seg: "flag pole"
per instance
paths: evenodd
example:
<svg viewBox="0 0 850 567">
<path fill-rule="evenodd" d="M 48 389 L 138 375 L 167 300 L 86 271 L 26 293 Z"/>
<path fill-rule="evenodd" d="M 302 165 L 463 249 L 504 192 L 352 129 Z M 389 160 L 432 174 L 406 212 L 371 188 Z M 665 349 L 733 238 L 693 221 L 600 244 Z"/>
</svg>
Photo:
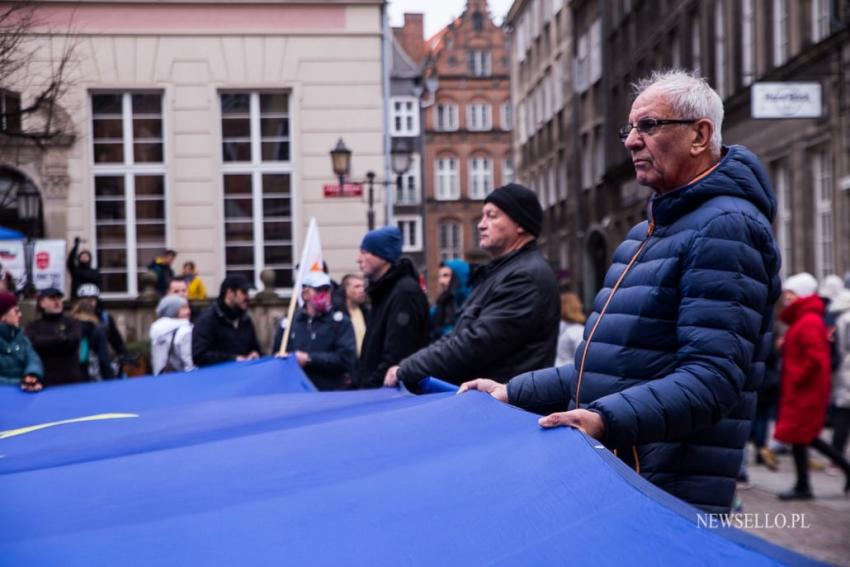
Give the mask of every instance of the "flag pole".
<svg viewBox="0 0 850 567">
<path fill-rule="evenodd" d="M 282 354 L 286 353 L 296 304 L 298 303 L 301 293 L 303 277 L 310 272 L 311 268 L 309 255 L 311 251 L 311 245 L 315 239 L 318 243 L 318 226 L 314 216 L 310 221 L 304 242 L 300 261 L 295 281 L 293 287 L 293 291 L 288 310 L 287 319 L 287 323 L 278 353 Z"/>
</svg>

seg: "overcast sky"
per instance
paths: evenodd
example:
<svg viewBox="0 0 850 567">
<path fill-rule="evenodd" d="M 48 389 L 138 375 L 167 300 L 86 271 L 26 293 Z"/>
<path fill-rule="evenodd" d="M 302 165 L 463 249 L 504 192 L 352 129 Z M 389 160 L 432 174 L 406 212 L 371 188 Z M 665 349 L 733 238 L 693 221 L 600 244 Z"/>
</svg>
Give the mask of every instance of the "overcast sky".
<svg viewBox="0 0 850 567">
<path fill-rule="evenodd" d="M 413 13 L 424 13 L 425 38 L 428 38 L 445 26 L 462 13 L 466 4 L 466 0 L 389 0 L 389 12 L 391 25 L 395 27 L 403 26 L 403 16 L 404 12 Z M 512 5 L 513 0 L 488 0 L 491 15 L 497 24 L 501 24 L 504 17 Z"/>
</svg>

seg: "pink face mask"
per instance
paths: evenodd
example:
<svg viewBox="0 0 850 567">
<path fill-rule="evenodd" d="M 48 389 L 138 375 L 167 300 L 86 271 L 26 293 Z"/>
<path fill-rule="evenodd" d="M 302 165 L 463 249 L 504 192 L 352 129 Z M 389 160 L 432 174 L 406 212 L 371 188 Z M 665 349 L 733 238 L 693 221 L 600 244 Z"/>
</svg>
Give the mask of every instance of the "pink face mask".
<svg viewBox="0 0 850 567">
<path fill-rule="evenodd" d="M 319 291 L 317 290 L 313 297 L 308 300 L 309 302 L 319 314 L 327 313 L 331 308 L 331 293 L 327 290 Z"/>
</svg>

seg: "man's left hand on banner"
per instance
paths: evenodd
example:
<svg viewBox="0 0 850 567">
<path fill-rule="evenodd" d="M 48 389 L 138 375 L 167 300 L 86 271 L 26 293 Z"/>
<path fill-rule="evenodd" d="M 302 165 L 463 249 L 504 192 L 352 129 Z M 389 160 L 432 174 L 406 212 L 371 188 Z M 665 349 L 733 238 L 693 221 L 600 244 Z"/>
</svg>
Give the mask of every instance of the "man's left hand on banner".
<svg viewBox="0 0 850 567">
<path fill-rule="evenodd" d="M 397 373 L 399 368 L 400 367 L 396 365 L 389 368 L 385 376 L 384 381 L 384 387 L 396 387 L 398 383 Z"/>
<path fill-rule="evenodd" d="M 539 425 L 544 428 L 552 428 L 562 426 L 566 426 L 580 429 L 590 436 L 601 441 L 605 431 L 605 424 L 600 414 L 588 410 L 580 409 L 576 409 L 565 412 L 553 413 L 538 420 Z"/>
</svg>

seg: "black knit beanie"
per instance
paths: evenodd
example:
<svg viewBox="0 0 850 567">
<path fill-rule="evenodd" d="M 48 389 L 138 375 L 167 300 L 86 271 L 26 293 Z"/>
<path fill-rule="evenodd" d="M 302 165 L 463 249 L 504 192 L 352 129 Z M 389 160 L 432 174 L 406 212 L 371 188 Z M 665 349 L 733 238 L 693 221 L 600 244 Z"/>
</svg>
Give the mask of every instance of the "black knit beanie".
<svg viewBox="0 0 850 567">
<path fill-rule="evenodd" d="M 535 193 L 522 185 L 511 183 L 496 189 L 485 198 L 485 203 L 492 203 L 507 214 L 514 221 L 536 238 L 540 235 L 543 219 L 543 211 Z"/>
</svg>

